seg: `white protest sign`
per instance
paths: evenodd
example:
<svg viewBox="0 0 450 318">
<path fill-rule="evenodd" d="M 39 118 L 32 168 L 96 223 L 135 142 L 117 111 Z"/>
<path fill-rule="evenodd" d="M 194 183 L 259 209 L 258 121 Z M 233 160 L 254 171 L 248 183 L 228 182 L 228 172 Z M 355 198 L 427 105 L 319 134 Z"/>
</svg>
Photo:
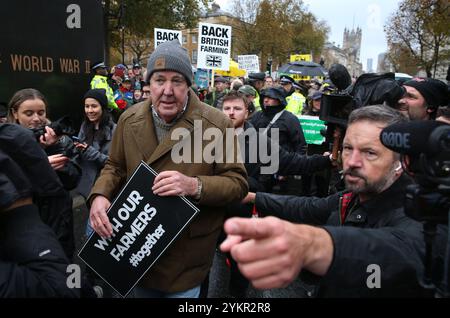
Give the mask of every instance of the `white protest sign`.
<svg viewBox="0 0 450 318">
<path fill-rule="evenodd" d="M 172 30 L 167 29 L 155 28 L 154 31 L 154 38 L 155 48 L 162 43 L 167 41 L 171 41 L 176 39 L 179 40 L 179 41 L 182 46 L 182 31 Z"/>
<path fill-rule="evenodd" d="M 199 23 L 198 61 L 197 68 L 210 69 L 229 71 L 231 49 L 231 35 L 232 30 L 231 26 L 206 23 Z"/>
<path fill-rule="evenodd" d="M 239 55 L 238 58 L 239 69 L 244 69 L 249 73 L 256 73 L 260 72 L 259 57 L 256 55 Z"/>
</svg>

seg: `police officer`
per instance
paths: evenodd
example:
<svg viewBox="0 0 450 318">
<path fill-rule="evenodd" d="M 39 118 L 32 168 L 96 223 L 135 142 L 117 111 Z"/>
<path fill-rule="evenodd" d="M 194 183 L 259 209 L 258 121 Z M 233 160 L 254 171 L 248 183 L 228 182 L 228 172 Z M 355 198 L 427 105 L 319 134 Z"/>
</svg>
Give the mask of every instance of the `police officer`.
<svg viewBox="0 0 450 318">
<path fill-rule="evenodd" d="M 119 108 L 114 100 L 114 96 L 112 88 L 108 85 L 107 79 L 108 73 L 107 68 L 104 62 L 97 62 L 92 66 L 91 71 L 95 74 L 93 78 L 90 83 L 91 89 L 105 89 L 108 100 L 108 107 L 112 110 L 119 110 Z"/>
<path fill-rule="evenodd" d="M 266 74 L 262 72 L 258 72 L 260 73 L 249 73 L 248 84 L 251 86 L 255 89 L 257 93 L 255 99 L 254 104 L 256 111 L 260 111 L 261 109 L 260 97 L 260 93 L 263 88 L 265 84 L 265 80 Z"/>
<path fill-rule="evenodd" d="M 295 81 L 294 79 L 286 75 L 282 75 L 280 78 L 280 83 L 286 92 L 286 99 L 287 103 L 286 110 L 289 111 L 295 115 L 301 115 L 306 98 L 299 92 L 298 92 L 301 88 Z"/>
</svg>

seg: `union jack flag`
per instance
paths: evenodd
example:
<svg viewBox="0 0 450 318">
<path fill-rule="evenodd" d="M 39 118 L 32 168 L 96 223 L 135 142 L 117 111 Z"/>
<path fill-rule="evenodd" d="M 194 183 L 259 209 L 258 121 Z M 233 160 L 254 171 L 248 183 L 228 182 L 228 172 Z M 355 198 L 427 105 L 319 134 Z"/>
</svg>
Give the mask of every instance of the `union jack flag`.
<svg viewBox="0 0 450 318">
<path fill-rule="evenodd" d="M 221 56 L 213 55 L 207 55 L 206 58 L 206 65 L 210 67 L 221 67 L 222 65 L 222 58 Z"/>
</svg>

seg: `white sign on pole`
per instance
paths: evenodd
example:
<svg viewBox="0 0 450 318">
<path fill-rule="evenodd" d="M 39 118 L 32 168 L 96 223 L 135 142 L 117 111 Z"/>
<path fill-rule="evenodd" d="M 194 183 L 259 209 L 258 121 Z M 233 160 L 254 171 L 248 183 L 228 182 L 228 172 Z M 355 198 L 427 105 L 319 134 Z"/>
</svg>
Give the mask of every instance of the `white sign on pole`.
<svg viewBox="0 0 450 318">
<path fill-rule="evenodd" d="M 198 59 L 197 68 L 207 69 L 222 70 L 227 71 L 229 70 L 231 50 L 231 34 L 232 30 L 231 26 L 206 23 L 199 23 Z"/>
<path fill-rule="evenodd" d="M 155 48 L 161 44 L 162 43 L 167 41 L 171 41 L 176 39 L 179 40 L 179 41 L 182 46 L 182 31 L 165 29 L 155 28 L 154 31 L 154 40 Z"/>
<path fill-rule="evenodd" d="M 256 55 L 239 55 L 238 58 L 239 69 L 244 69 L 249 73 L 256 73 L 260 72 L 259 57 Z"/>
</svg>

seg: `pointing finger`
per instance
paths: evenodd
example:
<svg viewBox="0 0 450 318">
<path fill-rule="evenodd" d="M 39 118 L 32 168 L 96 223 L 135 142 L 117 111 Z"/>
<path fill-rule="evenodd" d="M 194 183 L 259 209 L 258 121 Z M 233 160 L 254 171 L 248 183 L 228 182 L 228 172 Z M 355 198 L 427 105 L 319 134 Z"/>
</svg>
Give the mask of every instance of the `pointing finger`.
<svg viewBox="0 0 450 318">
<path fill-rule="evenodd" d="M 224 227 L 225 232 L 230 235 L 237 235 L 241 236 L 246 239 L 259 239 L 266 238 L 273 235 L 278 233 L 278 226 L 281 220 L 273 217 L 269 217 L 265 218 L 257 219 L 254 218 L 250 219 L 240 218 L 232 218 L 226 221 Z"/>
</svg>

